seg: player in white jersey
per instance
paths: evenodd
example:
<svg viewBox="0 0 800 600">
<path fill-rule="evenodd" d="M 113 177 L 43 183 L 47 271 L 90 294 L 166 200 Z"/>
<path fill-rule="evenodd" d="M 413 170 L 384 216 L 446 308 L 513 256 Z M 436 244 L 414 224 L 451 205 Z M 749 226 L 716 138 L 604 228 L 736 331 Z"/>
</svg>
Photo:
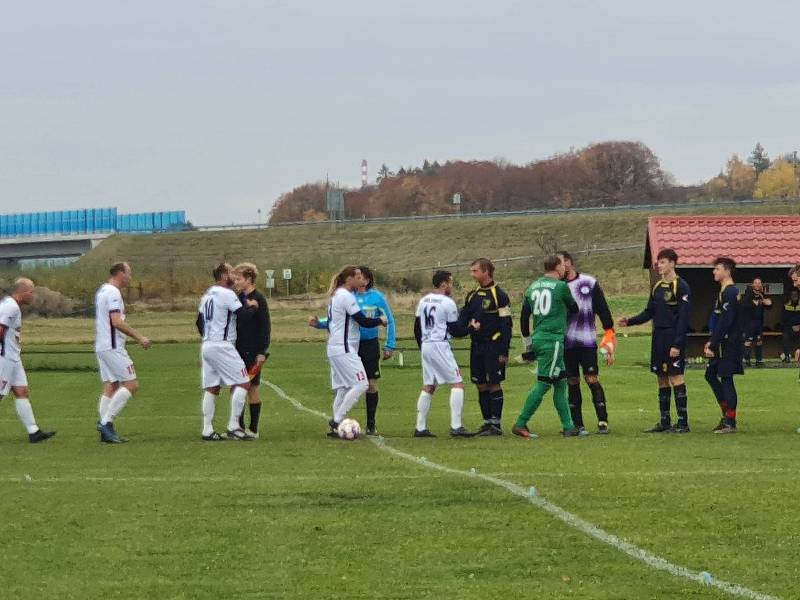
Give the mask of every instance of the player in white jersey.
<svg viewBox="0 0 800 600">
<path fill-rule="evenodd" d="M 249 299 L 247 306 L 243 306 L 233 289 L 233 267 L 227 263 L 222 263 L 213 270 L 214 283 L 201 298 L 196 325 L 203 341 L 201 350 L 202 366 L 201 376 L 204 393 L 202 400 L 203 427 L 202 436 L 203 441 L 224 441 L 224 437 L 214 430 L 215 403 L 222 385 L 231 387 L 229 420 L 227 430 L 227 439 L 246 441 L 252 440 L 240 426 L 239 422 L 250 386 L 250 378 L 244 363 L 235 346 L 237 335 L 237 324 L 239 320 L 252 318 L 259 303 Z"/>
<path fill-rule="evenodd" d="M 120 290 L 128 286 L 132 273 L 128 263 L 118 261 L 110 269 L 110 279 L 97 290 L 95 298 L 95 325 L 96 329 L 95 348 L 103 389 L 98 406 L 99 420 L 97 426 L 101 441 L 107 443 L 123 443 L 129 440 L 118 435 L 114 426 L 114 422 L 130 399 L 140 389 L 134 366 L 125 348 L 126 336 L 131 337 L 145 349 L 151 347 L 151 341 L 132 328 L 125 320 L 125 307 Z"/>
<path fill-rule="evenodd" d="M 335 393 L 333 404 L 333 416 L 329 423 L 330 428 L 329 437 L 338 438 L 337 430 L 338 426 L 358 400 L 368 390 L 368 378 L 358 353 L 360 337 L 360 327 L 387 326 L 387 319 L 383 314 L 378 318 L 368 318 L 361 310 L 353 293 L 358 287 L 364 285 L 363 274 L 356 266 L 346 266 L 332 280 L 329 289 L 330 301 L 327 312 L 328 333 L 327 354 L 330 366 L 331 386 Z M 313 316 L 309 320 L 309 325 L 316 326 L 318 322 L 317 317 Z"/>
<path fill-rule="evenodd" d="M 462 417 L 464 401 L 464 387 L 460 369 L 454 357 L 450 343 L 451 337 L 463 337 L 480 329 L 480 324 L 473 318 L 465 329 L 458 324 L 459 311 L 451 297 L 453 285 L 452 273 L 445 271 L 437 271 L 432 277 L 433 291 L 422 298 L 418 304 L 414 326 L 414 335 L 421 350 L 423 379 L 423 386 L 417 402 L 417 422 L 413 437 L 437 437 L 427 428 L 427 416 L 431 406 L 432 396 L 438 385 L 447 384 L 451 385 L 450 398 L 451 423 L 450 432 L 451 437 L 470 437 L 474 435 L 463 428 Z"/>
<path fill-rule="evenodd" d="M 34 284 L 30 279 L 20 278 L 15 281 L 12 293 L 0 302 L 0 400 L 11 391 L 14 395 L 16 412 L 27 432 L 31 443 L 36 443 L 47 439 L 55 435 L 55 431 L 42 431 L 36 423 L 29 398 L 29 390 L 26 374 L 21 361 L 20 339 L 22 324 L 21 305 L 30 304 L 34 295 Z"/>
</svg>

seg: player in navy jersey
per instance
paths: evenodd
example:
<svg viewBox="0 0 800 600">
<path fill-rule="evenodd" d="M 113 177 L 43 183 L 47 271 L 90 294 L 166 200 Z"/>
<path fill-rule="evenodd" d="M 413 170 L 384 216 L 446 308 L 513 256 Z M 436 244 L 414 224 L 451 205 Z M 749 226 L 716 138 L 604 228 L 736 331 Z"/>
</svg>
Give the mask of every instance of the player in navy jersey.
<svg viewBox="0 0 800 600">
<path fill-rule="evenodd" d="M 675 269 L 678 259 L 678 254 L 674 250 L 666 248 L 658 252 L 656 265 L 661 278 L 652 289 L 646 309 L 634 317 L 620 319 L 619 326 L 624 327 L 652 321 L 653 326 L 651 346 L 651 369 L 658 377 L 660 422 L 646 432 L 650 433 L 689 433 L 688 410 L 688 400 L 684 376 L 685 362 L 685 352 L 689 322 L 690 300 L 690 289 L 687 283 L 677 275 Z M 678 417 L 677 425 L 672 428 L 670 412 L 670 389 L 674 394 Z"/>
<path fill-rule="evenodd" d="M 573 423 L 580 430 L 585 430 L 582 412 L 582 397 L 579 377 L 582 369 L 584 379 L 590 390 L 598 422 L 598 433 L 607 434 L 609 430 L 605 393 L 599 379 L 598 351 L 596 327 L 596 318 L 599 318 L 609 340 L 614 340 L 614 324 L 611 312 L 600 284 L 594 277 L 577 271 L 572 257 L 568 252 L 562 251 L 557 254 L 562 258 L 565 268 L 565 279 L 578 306 L 578 312 L 569 314 L 565 342 L 565 363 L 568 381 L 569 405 Z M 613 351 L 606 353 L 606 360 L 609 365 L 613 363 L 614 358 Z"/>
<path fill-rule="evenodd" d="M 737 426 L 737 412 L 738 398 L 733 376 L 743 373 L 742 358 L 743 339 L 740 315 L 739 292 L 732 278 L 736 265 L 735 261 L 728 257 L 719 257 L 714 261 L 713 278 L 720 286 L 720 291 L 716 300 L 711 320 L 711 338 L 704 348 L 704 354 L 710 360 L 706 370 L 705 377 L 713 391 L 722 412 L 722 417 L 718 426 L 714 429 L 714 433 L 723 434 L 735 433 Z"/>
</svg>

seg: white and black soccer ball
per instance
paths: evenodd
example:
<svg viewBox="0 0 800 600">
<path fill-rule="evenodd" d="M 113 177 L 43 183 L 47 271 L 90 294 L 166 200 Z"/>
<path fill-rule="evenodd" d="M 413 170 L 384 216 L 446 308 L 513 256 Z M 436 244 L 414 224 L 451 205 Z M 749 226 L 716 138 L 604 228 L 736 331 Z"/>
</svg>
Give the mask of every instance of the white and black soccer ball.
<svg viewBox="0 0 800 600">
<path fill-rule="evenodd" d="M 337 428 L 337 432 L 340 438 L 346 440 L 355 440 L 360 436 L 361 432 L 360 424 L 354 419 L 347 418 L 342 421 Z"/>
</svg>

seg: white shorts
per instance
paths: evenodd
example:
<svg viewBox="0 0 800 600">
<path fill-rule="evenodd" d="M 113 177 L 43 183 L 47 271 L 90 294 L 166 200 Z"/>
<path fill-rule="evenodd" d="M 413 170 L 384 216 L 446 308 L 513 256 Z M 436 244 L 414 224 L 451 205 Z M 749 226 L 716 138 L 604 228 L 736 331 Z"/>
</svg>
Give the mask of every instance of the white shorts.
<svg viewBox="0 0 800 600">
<path fill-rule="evenodd" d="M 125 349 L 111 349 L 111 350 L 96 351 L 97 360 L 99 365 L 101 381 L 105 383 L 133 381 L 137 378 L 133 362 Z"/>
<path fill-rule="evenodd" d="M 6 396 L 13 387 L 26 387 L 28 383 L 25 371 L 21 362 L 17 362 L 0 357 L 0 397 Z"/>
<path fill-rule="evenodd" d="M 463 381 L 459 367 L 456 361 L 449 342 L 424 342 L 421 349 L 423 380 L 423 385 L 433 385 L 462 383 Z"/>
<path fill-rule="evenodd" d="M 330 365 L 331 387 L 334 390 L 341 388 L 351 388 L 361 384 L 367 381 L 366 371 L 358 354 L 352 353 L 346 353 L 328 357 Z"/>
<path fill-rule="evenodd" d="M 202 346 L 201 354 L 202 360 L 202 388 L 206 389 L 222 385 L 231 386 L 249 383 L 250 379 L 243 361 L 233 344 L 225 342 L 220 343 L 206 342 Z"/>
</svg>

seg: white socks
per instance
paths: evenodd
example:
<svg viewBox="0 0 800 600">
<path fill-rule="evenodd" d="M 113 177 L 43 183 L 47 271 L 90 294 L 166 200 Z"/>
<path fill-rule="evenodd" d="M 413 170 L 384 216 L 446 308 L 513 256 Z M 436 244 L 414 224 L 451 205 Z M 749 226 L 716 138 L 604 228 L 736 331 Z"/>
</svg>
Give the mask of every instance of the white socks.
<svg viewBox="0 0 800 600">
<path fill-rule="evenodd" d="M 31 404 L 27 398 L 16 398 L 15 403 L 16 411 L 20 420 L 29 434 L 35 433 L 39 429 L 36 424 Z"/>
<path fill-rule="evenodd" d="M 334 413 L 333 418 L 336 423 L 340 423 L 347 415 L 359 399 L 368 389 L 368 382 L 364 381 L 351 388 L 348 388 L 342 399 L 337 411 Z"/>
<path fill-rule="evenodd" d="M 126 387 L 120 386 L 111 398 L 109 404 L 107 411 L 101 416 L 101 424 L 105 425 L 113 421 L 121 412 L 129 400 L 132 396 L 131 392 Z"/>
<path fill-rule="evenodd" d="M 203 429 L 202 436 L 209 436 L 214 432 L 213 421 L 215 413 L 215 405 L 216 395 L 206 391 L 203 396 L 201 406 L 202 404 L 203 424 Z"/>
<path fill-rule="evenodd" d="M 334 417 L 334 421 L 336 420 L 335 416 L 339 413 L 345 395 L 347 391 L 347 388 L 337 388 L 333 402 L 332 409 L 332 414 Z"/>
<path fill-rule="evenodd" d="M 242 387 L 237 386 L 231 393 L 231 409 L 228 426 L 229 431 L 240 429 L 239 418 L 242 414 L 247 395 L 247 390 Z"/>
<path fill-rule="evenodd" d="M 457 429 L 462 427 L 462 416 L 464 401 L 464 388 L 451 388 L 449 402 L 450 402 L 451 422 L 451 429 Z"/>
<path fill-rule="evenodd" d="M 100 421 L 107 411 L 109 407 L 111 399 L 104 394 L 99 398 L 98 409 L 98 414 Z"/>
<path fill-rule="evenodd" d="M 417 403 L 417 416 L 416 431 L 424 431 L 427 427 L 426 419 L 431 406 L 432 398 L 431 394 L 423 390 L 420 393 Z"/>
</svg>

